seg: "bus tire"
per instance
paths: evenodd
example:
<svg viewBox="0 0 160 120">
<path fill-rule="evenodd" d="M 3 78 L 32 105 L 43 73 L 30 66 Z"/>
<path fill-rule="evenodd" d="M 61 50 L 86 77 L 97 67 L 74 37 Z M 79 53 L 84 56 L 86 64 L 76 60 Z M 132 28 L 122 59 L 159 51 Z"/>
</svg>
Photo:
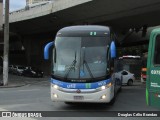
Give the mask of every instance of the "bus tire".
<svg viewBox="0 0 160 120">
<path fill-rule="evenodd" d="M 112 105 L 114 105 L 115 101 L 115 95 L 112 100 L 111 100 L 109 104 Z"/>
<path fill-rule="evenodd" d="M 121 92 L 122 91 L 122 87 L 120 87 L 118 91 L 119 92 Z"/>
<path fill-rule="evenodd" d="M 133 84 L 133 80 L 131 79 L 129 79 L 127 84 L 128 86 L 132 86 Z"/>
<path fill-rule="evenodd" d="M 69 105 L 73 105 L 73 102 L 65 102 L 65 104 Z"/>
<path fill-rule="evenodd" d="M 122 90 L 122 82 L 121 80 L 121 84 L 119 89 L 118 92 L 121 92 Z"/>
<path fill-rule="evenodd" d="M 109 103 L 111 105 L 113 105 L 115 103 L 116 97 L 116 93 L 114 89 L 114 95 L 112 99 Z"/>
</svg>

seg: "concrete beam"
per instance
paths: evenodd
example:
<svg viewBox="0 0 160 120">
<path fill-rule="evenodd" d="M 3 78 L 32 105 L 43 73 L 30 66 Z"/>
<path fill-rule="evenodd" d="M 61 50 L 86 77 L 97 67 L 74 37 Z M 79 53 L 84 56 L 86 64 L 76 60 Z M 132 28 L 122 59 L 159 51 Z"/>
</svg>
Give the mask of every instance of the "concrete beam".
<svg viewBox="0 0 160 120">
<path fill-rule="evenodd" d="M 25 9 L 21 11 L 17 12 L 12 12 L 10 15 L 10 23 L 15 22 L 31 19 L 42 16 L 46 15 L 59 11 L 72 7 L 78 5 L 91 1 L 93 0 L 77 0 L 79 1 L 75 0 L 57 0 L 52 3 L 41 6 L 38 6 L 34 8 L 28 9 L 30 10 L 25 10 Z"/>
</svg>

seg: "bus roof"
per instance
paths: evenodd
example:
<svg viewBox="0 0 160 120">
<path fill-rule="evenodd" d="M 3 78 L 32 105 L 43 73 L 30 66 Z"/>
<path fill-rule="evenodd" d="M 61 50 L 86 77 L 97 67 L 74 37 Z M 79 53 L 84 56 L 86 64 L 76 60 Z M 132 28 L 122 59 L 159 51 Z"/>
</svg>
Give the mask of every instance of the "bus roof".
<svg viewBox="0 0 160 120">
<path fill-rule="evenodd" d="M 80 31 L 82 30 L 85 31 L 83 30 L 92 31 L 90 30 L 94 31 L 92 30 L 101 31 L 109 31 L 109 27 L 105 26 L 95 25 L 76 25 L 78 26 L 73 26 L 65 27 L 58 31 L 61 31 L 59 32 L 64 31 L 69 31 L 67 30 L 72 31 L 79 30 Z"/>
<path fill-rule="evenodd" d="M 71 26 L 63 28 L 58 31 L 57 36 L 91 36 L 93 33 L 93 36 L 108 36 L 110 33 L 110 28 L 106 26 L 92 25 L 81 25 L 79 26 Z"/>
</svg>

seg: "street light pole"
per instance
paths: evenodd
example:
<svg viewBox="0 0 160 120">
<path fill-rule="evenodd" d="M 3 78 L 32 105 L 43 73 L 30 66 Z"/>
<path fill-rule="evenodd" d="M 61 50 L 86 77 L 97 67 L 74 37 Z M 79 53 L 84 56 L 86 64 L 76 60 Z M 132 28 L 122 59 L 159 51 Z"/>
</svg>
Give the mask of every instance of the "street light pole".
<svg viewBox="0 0 160 120">
<path fill-rule="evenodd" d="M 8 85 L 8 60 L 9 46 L 9 0 L 5 0 L 5 14 L 4 29 L 4 46 L 3 61 L 3 85 L 6 85 L 4 86 Z"/>
</svg>

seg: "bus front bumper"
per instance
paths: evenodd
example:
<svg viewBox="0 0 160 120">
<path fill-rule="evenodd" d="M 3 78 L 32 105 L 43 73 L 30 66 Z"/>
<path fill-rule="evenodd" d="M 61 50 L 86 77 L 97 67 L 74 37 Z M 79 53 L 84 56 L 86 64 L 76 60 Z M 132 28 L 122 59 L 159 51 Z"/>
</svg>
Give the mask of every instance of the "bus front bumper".
<svg viewBox="0 0 160 120">
<path fill-rule="evenodd" d="M 51 100 L 54 101 L 72 102 L 78 102 L 95 103 L 107 103 L 111 101 L 114 96 L 114 87 L 112 86 L 103 90 L 100 90 L 98 91 L 90 89 L 86 90 L 82 89 L 78 90 L 74 89 L 68 89 L 68 92 L 67 89 L 63 90 L 59 90 L 55 88 L 51 85 Z"/>
</svg>

